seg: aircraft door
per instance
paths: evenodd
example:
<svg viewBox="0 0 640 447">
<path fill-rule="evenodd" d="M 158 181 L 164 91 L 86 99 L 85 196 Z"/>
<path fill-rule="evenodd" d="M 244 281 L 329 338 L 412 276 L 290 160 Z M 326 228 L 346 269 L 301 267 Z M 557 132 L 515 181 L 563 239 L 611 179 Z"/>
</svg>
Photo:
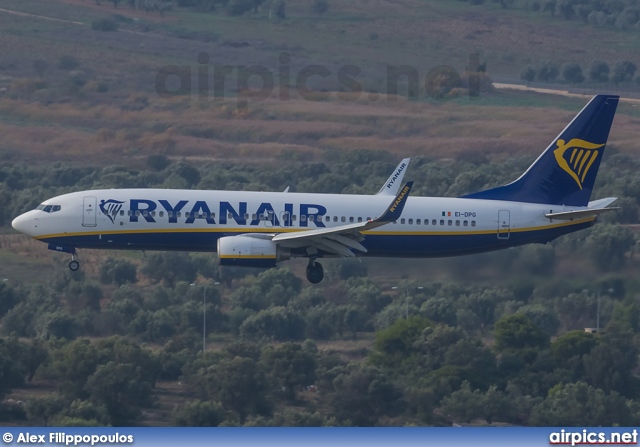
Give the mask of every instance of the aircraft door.
<svg viewBox="0 0 640 447">
<path fill-rule="evenodd" d="M 97 220 L 97 201 L 96 197 L 83 197 L 83 212 L 82 225 L 86 227 L 95 227 Z"/>
<path fill-rule="evenodd" d="M 498 219 L 498 224 L 497 235 L 498 239 L 509 239 L 510 233 L 510 211 L 506 210 L 499 210 Z"/>
</svg>

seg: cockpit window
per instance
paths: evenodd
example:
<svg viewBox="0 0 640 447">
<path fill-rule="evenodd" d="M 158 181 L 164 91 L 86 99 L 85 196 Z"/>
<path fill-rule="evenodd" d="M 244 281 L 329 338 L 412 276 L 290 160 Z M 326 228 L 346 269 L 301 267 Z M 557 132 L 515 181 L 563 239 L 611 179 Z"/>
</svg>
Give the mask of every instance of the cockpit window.
<svg viewBox="0 0 640 447">
<path fill-rule="evenodd" d="M 61 206 L 59 205 L 49 205 L 41 204 L 35 209 L 37 210 L 41 210 L 47 213 L 51 213 L 56 212 L 61 210 Z"/>
</svg>

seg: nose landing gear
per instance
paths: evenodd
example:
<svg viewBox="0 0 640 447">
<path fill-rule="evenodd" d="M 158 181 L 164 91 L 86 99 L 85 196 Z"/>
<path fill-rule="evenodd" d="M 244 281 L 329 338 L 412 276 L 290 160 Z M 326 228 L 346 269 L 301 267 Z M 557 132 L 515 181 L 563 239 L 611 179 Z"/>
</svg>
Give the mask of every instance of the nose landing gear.
<svg viewBox="0 0 640 447">
<path fill-rule="evenodd" d="M 319 263 L 314 260 L 316 259 L 310 259 L 308 265 L 306 269 L 306 276 L 309 282 L 313 284 L 316 284 L 322 281 L 324 274 L 323 266 Z"/>
<path fill-rule="evenodd" d="M 73 259 L 69 262 L 68 266 L 70 270 L 75 272 L 76 271 L 79 269 L 80 265 L 78 261 L 74 259 Z"/>
</svg>

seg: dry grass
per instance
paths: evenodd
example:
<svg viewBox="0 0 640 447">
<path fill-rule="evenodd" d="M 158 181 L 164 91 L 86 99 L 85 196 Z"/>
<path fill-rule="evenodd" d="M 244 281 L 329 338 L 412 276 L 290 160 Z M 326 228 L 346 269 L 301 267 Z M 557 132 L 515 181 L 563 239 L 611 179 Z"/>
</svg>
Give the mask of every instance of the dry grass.
<svg viewBox="0 0 640 447">
<path fill-rule="evenodd" d="M 579 100 L 567 100 L 567 110 L 517 106 L 497 106 L 480 100 L 472 104 L 468 100 L 440 103 L 399 101 L 375 102 L 364 100 L 345 102 L 335 98 L 322 102 L 293 99 L 284 102 L 273 98 L 248 105 L 247 109 L 237 113 L 236 102 L 231 100 L 203 105 L 182 99 L 166 100 L 152 99 L 139 111 L 124 110 L 116 105 L 90 105 L 85 103 L 45 104 L 0 98 L 0 131 L 3 136 L 0 148 L 11 155 L 13 162 L 47 163 L 53 160 L 80 164 L 133 163 L 151 154 L 164 154 L 172 157 L 262 163 L 279 159 L 287 160 L 293 153 L 306 160 L 326 160 L 328 149 L 343 151 L 359 149 L 384 150 L 396 157 L 421 156 L 432 158 L 450 158 L 476 151 L 491 156 L 536 156 L 574 115 L 582 104 Z M 609 141 L 625 153 L 640 154 L 640 144 L 634 136 L 639 120 L 622 112 L 616 118 Z"/>
</svg>

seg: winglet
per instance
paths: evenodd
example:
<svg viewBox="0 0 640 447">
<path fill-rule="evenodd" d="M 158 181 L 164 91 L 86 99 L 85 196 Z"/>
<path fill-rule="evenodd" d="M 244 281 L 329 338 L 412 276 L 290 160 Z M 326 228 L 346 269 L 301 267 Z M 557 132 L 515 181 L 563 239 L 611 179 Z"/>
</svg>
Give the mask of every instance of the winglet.
<svg viewBox="0 0 640 447">
<path fill-rule="evenodd" d="M 376 195 L 387 195 L 392 196 L 397 194 L 406 171 L 410 162 L 410 158 L 404 158 L 399 164 L 388 179 L 386 181 Z"/>
<path fill-rule="evenodd" d="M 383 215 L 374 220 L 376 222 L 391 222 L 395 221 L 400 218 L 405 205 L 408 199 L 413 183 L 413 181 L 408 181 L 405 185 L 396 196 L 387 209 L 383 214 Z"/>
</svg>

